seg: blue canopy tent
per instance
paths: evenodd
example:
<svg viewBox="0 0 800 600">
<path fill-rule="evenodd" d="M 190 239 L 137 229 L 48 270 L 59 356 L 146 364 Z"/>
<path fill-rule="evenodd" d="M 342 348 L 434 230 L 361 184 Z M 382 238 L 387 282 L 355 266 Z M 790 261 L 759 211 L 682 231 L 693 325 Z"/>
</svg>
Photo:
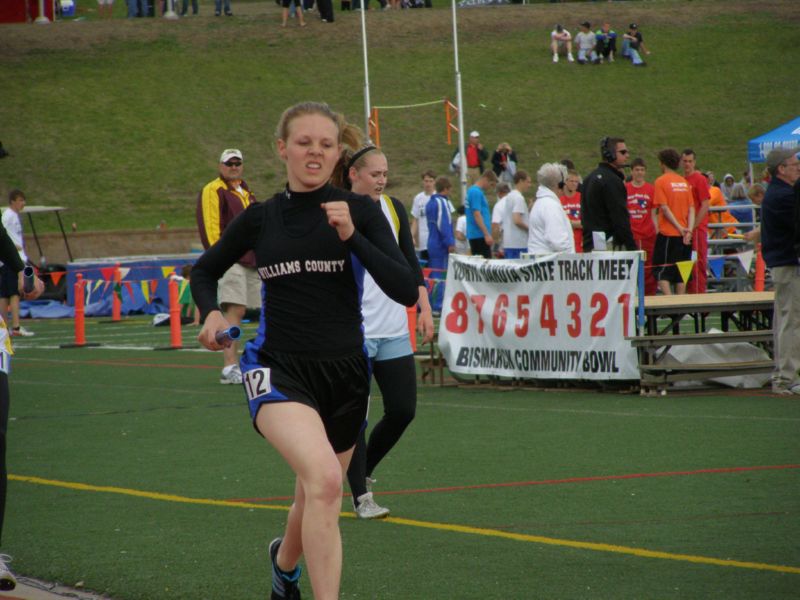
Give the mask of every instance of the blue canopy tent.
<svg viewBox="0 0 800 600">
<path fill-rule="evenodd" d="M 748 160 L 750 164 L 750 169 L 751 181 L 753 173 L 752 163 L 766 163 L 766 157 L 772 150 L 781 148 L 792 149 L 790 148 L 800 147 L 800 116 L 792 120 L 769 132 L 763 134 L 753 139 L 748 142 Z"/>
</svg>

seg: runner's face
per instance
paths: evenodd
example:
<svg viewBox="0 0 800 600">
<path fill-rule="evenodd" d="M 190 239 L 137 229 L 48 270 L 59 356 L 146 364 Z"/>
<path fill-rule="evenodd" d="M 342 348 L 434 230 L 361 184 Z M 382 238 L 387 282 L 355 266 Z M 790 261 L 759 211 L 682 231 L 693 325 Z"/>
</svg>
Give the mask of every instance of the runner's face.
<svg viewBox="0 0 800 600">
<path fill-rule="evenodd" d="M 366 155 L 364 164 L 359 169 L 353 168 L 350 169 L 350 177 L 352 184 L 352 191 L 356 193 L 368 195 L 377 201 L 380 197 L 384 190 L 387 182 L 388 170 L 388 165 L 386 157 L 382 154 L 377 152 L 371 152 Z"/>
<path fill-rule="evenodd" d="M 286 140 L 278 139 L 277 144 L 280 157 L 286 164 L 288 181 L 290 190 L 303 192 L 318 189 L 329 181 L 340 155 L 341 147 L 338 141 L 339 130 L 336 124 L 328 117 L 318 114 L 306 114 L 293 119 L 288 126 L 288 135 Z"/>
<path fill-rule="evenodd" d="M 632 177 L 635 181 L 640 182 L 645 179 L 646 171 L 645 167 L 640 166 L 636 166 L 631 169 Z"/>
<path fill-rule="evenodd" d="M 435 179 L 431 177 L 427 176 L 423 178 L 423 188 L 426 194 L 431 195 L 435 190 Z"/>
</svg>

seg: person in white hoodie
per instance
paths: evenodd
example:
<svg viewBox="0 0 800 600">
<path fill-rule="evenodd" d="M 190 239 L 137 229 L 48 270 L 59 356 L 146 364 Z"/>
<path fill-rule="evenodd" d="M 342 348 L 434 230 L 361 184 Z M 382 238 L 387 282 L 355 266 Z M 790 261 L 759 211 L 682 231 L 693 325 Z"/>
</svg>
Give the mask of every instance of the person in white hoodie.
<svg viewBox="0 0 800 600">
<path fill-rule="evenodd" d="M 730 173 L 726 173 L 723 178 L 722 184 L 719 186 L 725 198 L 726 202 L 730 203 L 732 199 L 735 182 L 734 176 Z"/>
<path fill-rule="evenodd" d="M 575 253 L 574 239 L 571 225 L 558 197 L 559 184 L 565 181 L 567 176 L 567 168 L 559 163 L 544 163 L 537 172 L 537 181 L 539 185 L 529 216 L 528 254 L 542 254 L 562 252 Z"/>
</svg>

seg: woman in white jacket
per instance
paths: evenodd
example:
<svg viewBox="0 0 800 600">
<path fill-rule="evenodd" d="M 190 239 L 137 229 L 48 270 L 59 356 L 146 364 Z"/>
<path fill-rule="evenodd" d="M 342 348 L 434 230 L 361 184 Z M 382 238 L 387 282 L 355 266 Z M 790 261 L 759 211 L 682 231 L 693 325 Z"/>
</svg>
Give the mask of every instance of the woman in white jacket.
<svg viewBox="0 0 800 600">
<path fill-rule="evenodd" d="M 564 165 L 557 163 L 544 163 L 537 172 L 537 181 L 539 185 L 533 205 L 530 212 L 529 219 L 528 253 L 533 254 L 542 254 L 562 252 L 575 253 L 575 248 L 571 224 L 563 208 L 558 196 L 559 184 L 565 181 L 567 176 L 567 170 Z"/>
</svg>

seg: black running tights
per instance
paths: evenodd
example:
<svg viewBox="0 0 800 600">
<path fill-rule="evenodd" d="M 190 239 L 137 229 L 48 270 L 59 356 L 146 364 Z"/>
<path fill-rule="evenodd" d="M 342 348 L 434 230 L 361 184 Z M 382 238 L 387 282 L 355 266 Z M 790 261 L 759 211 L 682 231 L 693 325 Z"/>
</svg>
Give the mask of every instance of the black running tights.
<svg viewBox="0 0 800 600">
<path fill-rule="evenodd" d="M 355 499 L 366 492 L 366 477 L 371 476 L 375 468 L 398 441 L 407 427 L 414 418 L 416 407 L 416 368 L 413 355 L 382 361 L 372 362 L 373 374 L 383 397 L 384 415 L 373 428 L 367 443 L 365 431 L 366 426 L 361 430 L 347 474 L 352 494 Z"/>
</svg>

